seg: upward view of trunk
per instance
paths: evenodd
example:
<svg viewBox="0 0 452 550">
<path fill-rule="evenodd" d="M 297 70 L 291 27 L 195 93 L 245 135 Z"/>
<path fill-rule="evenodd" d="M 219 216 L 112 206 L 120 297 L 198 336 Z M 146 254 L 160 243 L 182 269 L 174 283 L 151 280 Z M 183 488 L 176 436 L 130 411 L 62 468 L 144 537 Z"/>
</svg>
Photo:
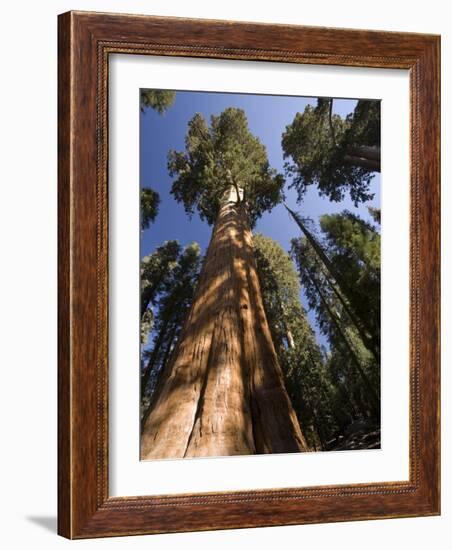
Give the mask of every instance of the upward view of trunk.
<svg viewBox="0 0 452 550">
<path fill-rule="evenodd" d="M 298 452 L 309 450 L 284 385 L 283 376 L 272 340 L 263 305 L 253 252 L 252 237 L 244 203 L 239 200 L 237 191 L 232 187 L 225 197 L 212 234 L 193 304 L 176 346 L 167 365 L 162 373 L 142 432 L 141 459 Z"/>
</svg>

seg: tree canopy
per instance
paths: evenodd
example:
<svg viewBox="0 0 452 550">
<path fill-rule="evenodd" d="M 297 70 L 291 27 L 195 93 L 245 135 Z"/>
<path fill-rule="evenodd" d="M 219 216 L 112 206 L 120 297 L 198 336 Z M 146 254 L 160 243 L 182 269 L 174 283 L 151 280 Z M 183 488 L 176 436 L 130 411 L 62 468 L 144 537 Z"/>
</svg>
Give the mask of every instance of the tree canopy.
<svg viewBox="0 0 452 550">
<path fill-rule="evenodd" d="M 325 243 L 332 263 L 336 272 L 340 273 L 341 280 L 347 289 L 347 298 L 353 310 L 378 349 L 380 348 L 380 324 L 381 304 L 380 295 L 381 281 L 380 272 L 381 250 L 381 237 L 375 227 L 348 211 L 344 211 L 340 214 L 324 215 L 320 217 L 320 226 L 325 238 Z"/>
<path fill-rule="evenodd" d="M 252 226 L 264 211 L 270 210 L 279 202 L 284 180 L 282 176 L 269 166 L 266 150 L 258 138 L 251 134 L 244 111 L 236 108 L 228 108 L 219 115 L 211 117 L 210 126 L 199 112 L 190 120 L 185 141 L 185 151 L 170 151 L 168 157 L 168 167 L 170 175 L 175 178 L 171 191 L 177 201 L 183 203 L 187 214 L 192 215 L 196 210 L 201 218 L 211 224 L 215 222 L 224 193 L 233 186 L 243 194 L 242 202 L 245 206 Z"/>
<path fill-rule="evenodd" d="M 151 254 L 143 258 L 141 262 L 141 317 L 142 321 L 141 330 L 142 341 L 145 342 L 149 333 L 152 329 L 154 316 L 151 308 L 163 286 L 167 280 L 171 275 L 172 271 L 177 265 L 177 259 L 180 252 L 180 245 L 176 240 L 166 241 Z"/>
<path fill-rule="evenodd" d="M 369 187 L 375 171 L 379 171 L 380 123 L 380 104 L 376 101 L 359 100 L 353 113 L 344 119 L 332 112 L 333 100 L 319 98 L 316 107 L 307 105 L 303 113 L 297 113 L 292 123 L 288 125 L 282 136 L 282 145 L 285 159 L 290 159 L 285 165 L 287 174 L 293 178 L 291 185 L 298 191 L 298 198 L 301 202 L 308 186 L 316 184 L 320 194 L 326 196 L 332 201 L 338 202 L 342 200 L 347 190 L 355 204 L 369 200 L 374 196 Z"/>
<path fill-rule="evenodd" d="M 292 343 L 292 337 L 290 333 L 289 321 L 294 315 L 294 307 L 299 314 L 299 305 L 300 283 L 292 262 L 287 253 L 282 249 L 281 245 L 269 237 L 257 233 L 253 239 L 255 256 L 264 303 L 275 346 L 279 348 L 289 347 Z"/>
<path fill-rule="evenodd" d="M 175 103 L 176 92 L 168 90 L 144 89 L 140 89 L 140 103 L 141 111 L 144 112 L 149 108 L 151 108 L 161 115 L 170 107 Z"/>
<path fill-rule="evenodd" d="M 141 226 L 141 230 L 149 229 L 150 224 L 154 222 L 157 216 L 160 203 L 160 197 L 157 192 L 150 188 L 142 187 L 141 189 L 140 196 L 141 218 L 140 222 Z"/>
</svg>

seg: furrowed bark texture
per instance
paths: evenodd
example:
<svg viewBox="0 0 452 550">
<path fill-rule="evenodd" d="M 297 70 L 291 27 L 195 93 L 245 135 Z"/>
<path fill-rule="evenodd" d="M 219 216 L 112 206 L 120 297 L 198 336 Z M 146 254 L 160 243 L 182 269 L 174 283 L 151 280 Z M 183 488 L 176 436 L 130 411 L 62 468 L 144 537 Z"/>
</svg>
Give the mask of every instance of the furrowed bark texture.
<svg viewBox="0 0 452 550">
<path fill-rule="evenodd" d="M 172 359 L 163 373 L 142 432 L 141 459 L 298 452 L 309 450 L 299 426 L 298 421 L 284 386 L 283 375 L 278 362 L 264 310 L 254 258 L 252 236 L 243 203 L 237 203 L 235 191 L 230 193 L 220 211 L 206 256 L 193 305 L 184 326 Z"/>
</svg>

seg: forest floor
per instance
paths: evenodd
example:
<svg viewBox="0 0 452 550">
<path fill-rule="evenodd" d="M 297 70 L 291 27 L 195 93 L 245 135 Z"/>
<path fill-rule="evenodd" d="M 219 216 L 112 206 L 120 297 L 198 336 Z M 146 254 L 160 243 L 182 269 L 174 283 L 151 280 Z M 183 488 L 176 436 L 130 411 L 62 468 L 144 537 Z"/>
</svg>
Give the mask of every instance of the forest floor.
<svg viewBox="0 0 452 550">
<path fill-rule="evenodd" d="M 367 421 L 357 421 L 348 426 L 343 435 L 339 435 L 327 442 L 326 450 L 330 451 L 351 450 L 380 449 L 381 445 L 381 433 L 379 424 L 372 423 Z"/>
</svg>

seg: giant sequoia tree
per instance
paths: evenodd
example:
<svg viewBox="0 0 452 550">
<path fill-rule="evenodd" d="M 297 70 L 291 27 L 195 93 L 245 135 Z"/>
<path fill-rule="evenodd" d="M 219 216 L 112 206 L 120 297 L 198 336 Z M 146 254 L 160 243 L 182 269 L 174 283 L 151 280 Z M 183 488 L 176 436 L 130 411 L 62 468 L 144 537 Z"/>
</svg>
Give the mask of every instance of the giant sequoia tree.
<svg viewBox="0 0 452 550">
<path fill-rule="evenodd" d="M 218 116 L 212 116 L 209 126 L 199 113 L 189 123 L 184 152 L 170 152 L 168 160 L 169 171 L 174 178 L 172 192 L 176 200 L 183 203 L 188 214 L 196 212 L 213 227 L 212 237 L 205 257 L 193 303 L 171 359 L 162 372 L 149 414 L 143 426 L 141 452 L 142 459 L 154 458 L 289 452 L 308 450 L 295 413 L 287 393 L 265 312 L 255 264 L 251 229 L 258 217 L 273 207 L 279 200 L 283 179 L 269 165 L 265 148 L 249 131 L 243 110 L 229 108 Z"/>
</svg>

